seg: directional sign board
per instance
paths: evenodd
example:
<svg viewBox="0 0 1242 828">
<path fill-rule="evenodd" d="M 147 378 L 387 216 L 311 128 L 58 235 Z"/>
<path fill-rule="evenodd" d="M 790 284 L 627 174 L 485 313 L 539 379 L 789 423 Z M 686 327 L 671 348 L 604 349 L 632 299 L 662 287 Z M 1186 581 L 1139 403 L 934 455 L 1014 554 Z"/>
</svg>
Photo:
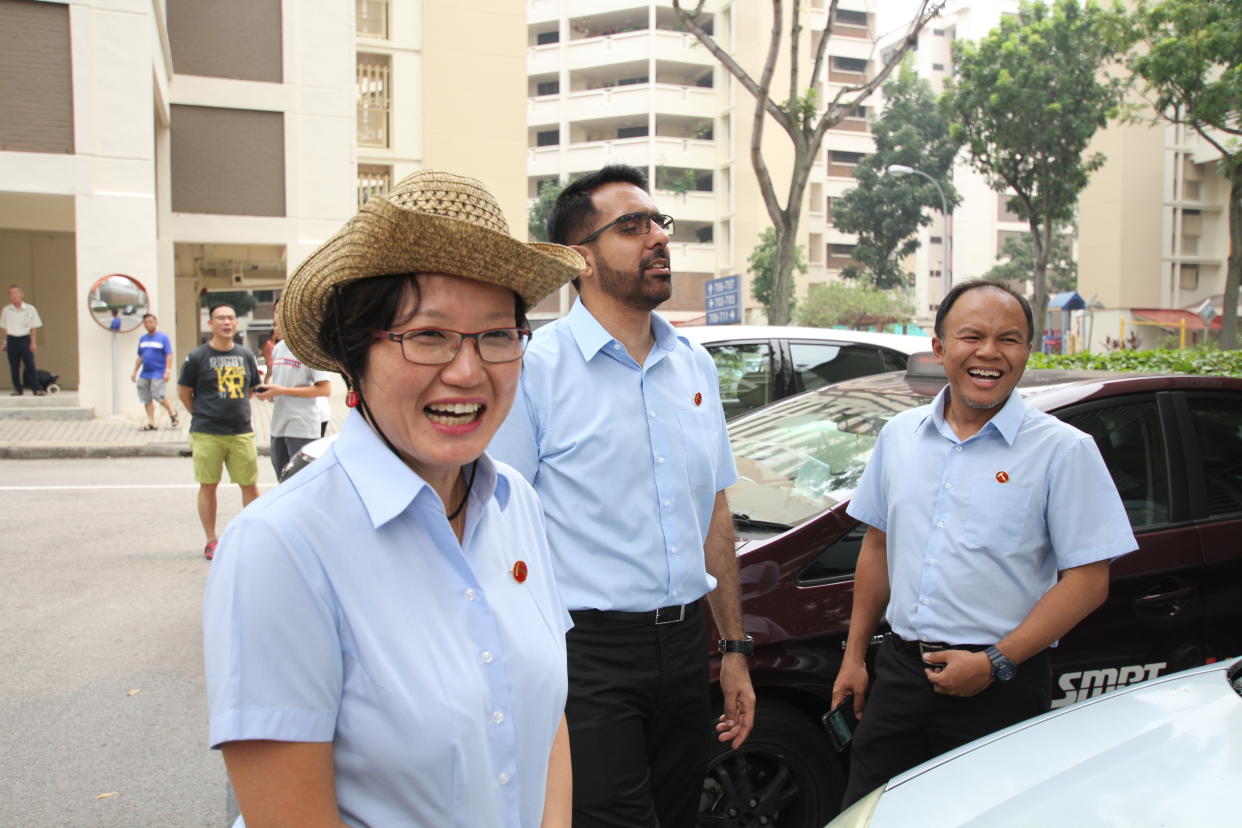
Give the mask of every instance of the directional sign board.
<svg viewBox="0 0 1242 828">
<path fill-rule="evenodd" d="M 741 305 L 740 296 L 741 278 L 739 274 L 708 280 L 705 284 L 705 300 L 706 324 L 710 325 L 739 323 L 741 319 Z"/>
</svg>

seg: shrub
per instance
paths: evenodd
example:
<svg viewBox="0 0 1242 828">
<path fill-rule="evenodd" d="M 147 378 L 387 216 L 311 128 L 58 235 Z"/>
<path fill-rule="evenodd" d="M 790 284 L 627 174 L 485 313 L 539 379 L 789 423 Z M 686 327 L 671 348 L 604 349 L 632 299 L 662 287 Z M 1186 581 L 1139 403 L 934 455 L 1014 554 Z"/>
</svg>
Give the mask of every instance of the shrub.
<svg viewBox="0 0 1242 828">
<path fill-rule="evenodd" d="M 1071 355 L 1033 354 L 1029 363 L 1030 368 L 1093 369 L 1123 372 L 1199 374 L 1242 377 L 1242 351 L 1235 350 L 1175 349 L 1152 349 L 1148 350 L 1116 350 L 1097 353 L 1084 352 Z"/>
</svg>

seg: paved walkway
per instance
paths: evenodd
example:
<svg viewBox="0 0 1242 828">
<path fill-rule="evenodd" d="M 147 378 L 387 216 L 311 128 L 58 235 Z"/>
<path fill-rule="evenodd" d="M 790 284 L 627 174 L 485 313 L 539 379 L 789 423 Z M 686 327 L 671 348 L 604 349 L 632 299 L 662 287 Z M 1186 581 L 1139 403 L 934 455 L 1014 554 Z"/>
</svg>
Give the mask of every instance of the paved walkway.
<svg viewBox="0 0 1242 828">
<path fill-rule="evenodd" d="M 0 419 L 0 459 L 32 459 L 86 457 L 177 456 L 189 454 L 188 434 L 189 416 L 178 406 L 181 426 L 174 429 L 169 426 L 167 413 L 161 408 L 156 408 L 158 429 L 154 431 L 140 431 L 146 416 L 131 420 L 123 416 L 99 416 L 86 420 L 44 419 Z M 268 454 L 273 404 L 251 399 L 251 408 L 256 442 L 260 454 Z M 347 414 L 342 383 L 333 382 L 332 415 L 328 433 L 338 432 Z M 37 416 L 37 408 L 30 408 L 31 416 Z"/>
</svg>

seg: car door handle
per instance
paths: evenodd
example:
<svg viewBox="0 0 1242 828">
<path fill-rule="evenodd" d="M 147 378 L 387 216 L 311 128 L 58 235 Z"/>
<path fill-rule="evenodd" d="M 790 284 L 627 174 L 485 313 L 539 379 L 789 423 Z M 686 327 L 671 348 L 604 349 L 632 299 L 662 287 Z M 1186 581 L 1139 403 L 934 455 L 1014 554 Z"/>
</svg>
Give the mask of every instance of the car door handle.
<svg viewBox="0 0 1242 828">
<path fill-rule="evenodd" d="M 1146 593 L 1140 595 L 1134 599 L 1134 606 L 1136 611 L 1151 615 L 1174 616 L 1184 609 L 1186 602 L 1194 596 L 1195 588 L 1180 580 L 1166 581 L 1153 585 Z"/>
</svg>

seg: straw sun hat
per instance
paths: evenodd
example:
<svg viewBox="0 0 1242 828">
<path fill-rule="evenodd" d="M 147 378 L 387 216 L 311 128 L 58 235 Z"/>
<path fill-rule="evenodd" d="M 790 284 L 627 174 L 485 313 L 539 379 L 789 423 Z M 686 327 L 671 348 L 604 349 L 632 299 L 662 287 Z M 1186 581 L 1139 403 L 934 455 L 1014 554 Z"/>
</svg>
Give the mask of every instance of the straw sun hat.
<svg viewBox="0 0 1242 828">
<path fill-rule="evenodd" d="M 530 309 L 569 280 L 577 277 L 586 264 L 577 252 L 557 244 L 523 243 L 510 236 L 505 218 L 492 194 L 477 180 L 434 170 L 423 170 L 405 177 L 384 196 L 372 197 L 349 222 L 308 257 L 291 276 L 285 288 L 279 310 L 281 329 L 292 351 L 307 365 L 321 370 L 340 371 L 339 365 L 320 348 L 317 335 L 335 286 L 375 276 L 428 272 L 446 273 L 499 285 L 515 291 Z"/>
</svg>

